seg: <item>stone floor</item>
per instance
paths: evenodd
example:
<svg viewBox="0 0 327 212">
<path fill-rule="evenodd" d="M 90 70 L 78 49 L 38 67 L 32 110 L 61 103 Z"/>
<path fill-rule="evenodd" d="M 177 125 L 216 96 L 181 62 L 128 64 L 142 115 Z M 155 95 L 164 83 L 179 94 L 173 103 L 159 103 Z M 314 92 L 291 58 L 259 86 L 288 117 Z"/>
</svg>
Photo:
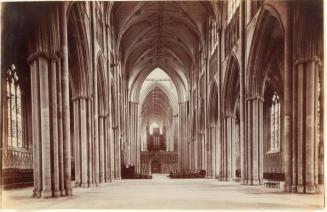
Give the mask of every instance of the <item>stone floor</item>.
<svg viewBox="0 0 327 212">
<path fill-rule="evenodd" d="M 150 180 L 123 180 L 90 188 L 74 188 L 73 193 L 73 197 L 66 197 L 46 199 L 36 199 L 31 197 L 32 191 L 32 187 L 20 189 L 4 191 L 2 195 L 3 197 L 2 208 L 32 209 L 69 209 L 73 208 L 82 209 L 99 209 L 103 208 L 110 209 L 228 209 L 279 209 L 283 208 L 294 209 L 318 209 L 322 207 L 324 203 L 323 194 L 309 195 L 284 193 L 278 189 L 268 189 L 261 186 L 241 186 L 236 183 L 230 182 L 222 182 L 212 179 L 172 179 L 168 178 L 164 175 L 154 175 L 154 178 Z"/>
</svg>

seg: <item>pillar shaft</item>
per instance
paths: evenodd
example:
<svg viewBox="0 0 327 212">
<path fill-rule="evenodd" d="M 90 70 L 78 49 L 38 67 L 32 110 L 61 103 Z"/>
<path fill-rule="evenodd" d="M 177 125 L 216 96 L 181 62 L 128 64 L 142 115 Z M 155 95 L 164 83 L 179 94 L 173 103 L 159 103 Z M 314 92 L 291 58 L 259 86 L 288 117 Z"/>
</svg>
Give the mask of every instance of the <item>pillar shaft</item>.
<svg viewBox="0 0 327 212">
<path fill-rule="evenodd" d="M 74 135 L 75 153 L 75 182 L 76 186 L 80 186 L 81 184 L 81 162 L 81 160 L 82 162 L 80 153 L 81 151 L 80 137 L 81 132 L 80 127 L 81 129 L 80 116 L 80 101 L 79 99 L 75 99 L 74 103 L 73 101 L 74 120 Z"/>
<path fill-rule="evenodd" d="M 311 61 L 306 64 L 307 68 L 306 73 L 306 91 L 305 95 L 306 101 L 306 117 L 305 140 L 306 138 L 305 151 L 306 155 L 305 164 L 306 169 L 305 180 L 306 185 L 305 190 L 306 193 L 314 193 L 316 192 L 314 176 L 315 170 L 314 172 L 315 157 L 314 159 L 315 141 L 316 136 L 314 135 L 315 129 L 315 86 L 315 61 Z"/>
<path fill-rule="evenodd" d="M 51 169 L 50 146 L 50 119 L 49 96 L 49 81 L 47 61 L 45 58 L 39 58 L 39 68 L 40 90 L 40 118 L 41 124 L 40 122 L 41 137 L 42 145 L 41 143 L 42 159 L 42 197 L 52 197 L 51 176 Z"/>
<path fill-rule="evenodd" d="M 42 184 L 42 174 L 41 167 L 42 163 L 41 158 L 41 146 L 40 129 L 40 125 L 39 121 L 40 117 L 40 113 L 39 92 L 38 86 L 39 82 L 39 73 L 38 62 L 39 61 L 35 60 L 31 62 L 31 88 L 32 110 L 32 127 L 33 149 L 33 158 L 34 180 L 34 196 L 39 197 L 41 196 Z"/>
<path fill-rule="evenodd" d="M 51 132 L 52 142 L 53 162 L 52 161 L 53 173 L 53 195 L 56 197 L 60 195 L 59 186 L 59 157 L 58 152 L 59 148 L 58 143 L 58 118 L 57 89 L 57 66 L 56 60 L 51 60 L 51 103 L 52 101 L 51 108 L 51 115 L 52 127 Z"/>
<path fill-rule="evenodd" d="M 293 64 L 292 63 L 293 58 L 292 51 L 293 48 L 292 43 L 292 18 L 287 18 L 287 23 L 285 28 L 284 51 L 284 61 L 285 66 L 284 77 L 285 84 L 284 91 L 284 99 L 283 114 L 284 112 L 283 121 L 283 127 L 284 125 L 283 134 L 283 158 L 285 170 L 285 180 L 284 191 L 290 192 L 292 188 L 292 127 L 291 123 L 292 115 L 292 80 L 291 76 Z M 289 17 L 293 17 L 291 15 L 292 6 L 291 8 L 290 3 L 288 3 L 290 7 L 288 8 L 287 13 Z"/>
<path fill-rule="evenodd" d="M 99 181 L 99 137 L 98 132 L 99 134 L 98 123 L 98 103 L 99 99 L 98 92 L 98 75 L 100 70 L 97 69 L 96 64 L 97 59 L 96 52 L 96 26 L 97 23 L 96 18 L 95 2 L 91 2 L 92 13 L 91 14 L 91 27 L 92 25 L 91 31 L 93 36 L 92 37 L 92 52 L 93 58 L 92 62 L 93 76 L 93 135 L 92 139 L 93 141 L 91 145 L 92 147 L 90 151 L 91 151 L 91 163 L 94 163 L 92 167 L 89 168 L 92 170 L 92 182 L 96 185 L 98 185 Z"/>
<path fill-rule="evenodd" d="M 102 116 L 100 116 L 98 120 L 99 122 L 99 148 L 100 152 L 99 157 L 99 167 L 100 165 L 99 174 L 99 182 L 101 183 L 105 182 L 104 175 L 105 164 L 104 153 L 104 138 L 105 140 L 104 131 L 104 117 Z"/>
<path fill-rule="evenodd" d="M 88 157 L 87 155 L 88 161 L 88 165 L 87 180 L 88 186 L 93 186 L 94 184 L 94 180 L 93 182 L 94 176 L 94 168 L 93 170 L 94 157 L 93 152 L 94 154 L 94 143 L 93 130 L 92 130 L 94 126 L 93 125 L 93 101 L 92 99 L 88 99 L 86 103 L 87 107 L 87 118 L 88 116 L 87 123 L 88 134 L 87 145 L 87 151 Z"/>
<path fill-rule="evenodd" d="M 64 176 L 64 181 L 65 191 L 67 196 L 72 196 L 71 179 L 71 153 L 70 130 L 70 121 L 69 98 L 69 80 L 68 57 L 68 47 L 67 24 L 67 18 L 66 7 L 63 6 L 60 17 L 61 34 L 60 38 L 61 43 L 62 59 L 62 96 L 63 100 L 62 104 L 63 110 L 63 142 Z"/>
<path fill-rule="evenodd" d="M 62 93 L 62 69 L 61 60 L 59 60 L 57 65 L 58 69 L 58 73 L 57 78 L 58 79 L 57 83 L 58 95 L 57 101 L 58 105 L 58 143 L 59 149 L 58 147 L 59 161 L 59 187 L 61 195 L 65 195 L 64 175 L 64 169 L 63 142 L 63 109 L 62 100 L 63 102 Z"/>
<path fill-rule="evenodd" d="M 294 180 L 292 183 L 293 186 L 297 187 L 297 192 L 304 192 L 303 171 L 303 145 L 305 141 L 304 142 L 303 133 L 304 120 L 303 113 L 303 107 L 304 99 L 303 92 L 304 94 L 303 82 L 304 78 L 303 73 L 303 64 L 298 64 L 298 72 L 296 73 L 297 77 L 297 90 L 296 88 L 298 99 L 298 103 L 294 105 L 298 106 L 297 107 L 297 113 L 295 117 L 297 118 L 296 122 L 294 122 L 295 127 L 293 128 L 294 130 L 294 136 L 293 143 L 294 155 L 293 157 L 297 156 L 297 167 L 294 167 L 293 174 L 293 180 L 297 175 L 297 180 Z"/>
<path fill-rule="evenodd" d="M 87 181 L 88 179 L 88 168 L 87 170 L 88 164 L 88 160 L 87 143 L 88 137 L 87 132 L 88 134 L 87 119 L 87 109 L 86 100 L 87 99 L 83 98 L 79 100 L 80 104 L 80 118 L 81 136 L 80 140 L 81 146 L 80 144 L 81 152 L 80 150 L 81 154 L 81 186 L 83 187 L 87 187 L 88 183 Z"/>
</svg>

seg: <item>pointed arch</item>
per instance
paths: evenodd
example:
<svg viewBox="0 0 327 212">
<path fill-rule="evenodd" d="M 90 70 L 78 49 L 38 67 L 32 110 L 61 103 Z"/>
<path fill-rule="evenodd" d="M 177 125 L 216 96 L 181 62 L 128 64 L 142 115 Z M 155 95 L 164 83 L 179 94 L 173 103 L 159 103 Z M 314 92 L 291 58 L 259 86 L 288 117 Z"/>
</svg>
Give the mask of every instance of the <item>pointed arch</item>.
<svg viewBox="0 0 327 212">
<path fill-rule="evenodd" d="M 240 93 L 239 92 L 239 83 L 240 85 L 239 78 L 239 72 L 240 68 L 239 63 L 236 56 L 233 54 L 229 57 L 228 61 L 226 71 L 227 72 L 224 80 L 223 89 L 223 110 L 225 114 L 230 114 L 228 115 L 234 114 L 235 110 L 235 105 L 237 101 L 239 98 Z"/>
<path fill-rule="evenodd" d="M 279 13 L 271 6 L 265 6 L 260 12 L 255 28 L 253 36 L 251 43 L 250 49 L 247 69 L 246 70 L 247 74 L 246 85 L 248 96 L 263 96 L 265 82 L 270 65 L 271 67 L 272 58 L 276 59 L 280 61 L 284 61 L 284 29 Z M 279 76 L 283 76 L 284 74 L 278 73 Z"/>
</svg>

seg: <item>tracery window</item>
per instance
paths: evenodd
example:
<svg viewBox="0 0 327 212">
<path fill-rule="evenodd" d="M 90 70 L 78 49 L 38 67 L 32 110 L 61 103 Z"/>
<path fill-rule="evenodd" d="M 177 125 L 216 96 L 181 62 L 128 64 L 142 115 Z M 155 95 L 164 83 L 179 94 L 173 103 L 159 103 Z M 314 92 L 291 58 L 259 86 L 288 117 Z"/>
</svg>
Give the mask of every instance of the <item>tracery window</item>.
<svg viewBox="0 0 327 212">
<path fill-rule="evenodd" d="M 271 127 L 270 133 L 271 131 L 270 147 L 270 151 L 279 151 L 280 149 L 280 99 L 277 93 L 275 92 L 273 95 L 272 99 L 271 112 L 270 111 L 271 119 L 271 124 L 270 129 Z"/>
<path fill-rule="evenodd" d="M 22 124 L 21 101 L 21 91 L 20 89 L 18 76 L 14 65 L 13 64 L 9 70 L 8 68 L 6 79 L 6 85 L 8 115 L 8 146 L 17 147 L 23 147 L 22 136 Z"/>
<path fill-rule="evenodd" d="M 102 49 L 104 48 L 104 43 L 103 26 L 103 20 L 102 22 L 103 15 L 102 10 L 103 12 L 102 4 L 99 2 L 97 2 L 96 13 L 96 18 L 97 22 L 96 33 L 97 40 L 99 44 Z"/>
<path fill-rule="evenodd" d="M 234 14 L 236 11 L 236 10 L 240 4 L 240 0 L 228 0 L 227 3 L 227 22 L 229 22 L 232 18 Z"/>
</svg>

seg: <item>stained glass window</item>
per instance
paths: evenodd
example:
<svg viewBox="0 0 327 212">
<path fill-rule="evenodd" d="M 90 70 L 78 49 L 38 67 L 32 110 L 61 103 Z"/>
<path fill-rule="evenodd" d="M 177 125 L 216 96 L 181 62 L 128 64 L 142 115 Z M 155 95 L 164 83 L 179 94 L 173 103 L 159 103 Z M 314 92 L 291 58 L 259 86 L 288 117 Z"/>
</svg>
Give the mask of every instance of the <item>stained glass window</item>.
<svg viewBox="0 0 327 212">
<path fill-rule="evenodd" d="M 21 110 L 21 92 L 20 87 L 18 84 L 18 77 L 15 66 L 13 64 L 7 72 L 7 99 L 8 105 L 7 103 L 8 111 L 8 144 L 9 146 L 18 147 L 23 147 L 22 136 L 22 120 L 21 115 L 22 117 Z"/>
<path fill-rule="evenodd" d="M 270 151 L 279 151 L 280 149 L 280 100 L 278 94 L 275 92 L 273 95 L 272 99 L 271 114 L 271 128 L 270 133 L 271 131 L 270 147 Z"/>
</svg>

